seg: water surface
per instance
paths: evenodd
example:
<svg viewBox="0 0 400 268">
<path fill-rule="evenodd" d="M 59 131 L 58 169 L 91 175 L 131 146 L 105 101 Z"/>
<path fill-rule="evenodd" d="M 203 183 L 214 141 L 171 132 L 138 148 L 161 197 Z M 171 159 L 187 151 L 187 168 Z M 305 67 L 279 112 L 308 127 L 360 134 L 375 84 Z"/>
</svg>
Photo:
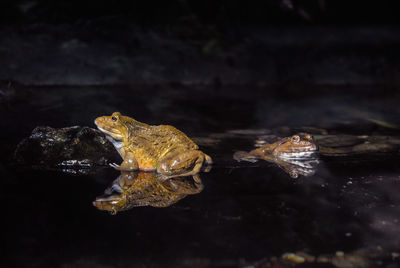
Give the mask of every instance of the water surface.
<svg viewBox="0 0 400 268">
<path fill-rule="evenodd" d="M 334 254 L 338 251 L 351 252 L 359 249 L 381 247 L 383 254 L 376 258 L 388 261 L 392 251 L 400 250 L 399 207 L 400 170 L 398 153 L 341 157 L 322 157 L 315 174 L 310 177 L 292 178 L 273 163 L 260 161 L 256 163 L 238 163 L 231 157 L 236 150 L 252 150 L 259 133 L 273 131 L 290 135 L 305 126 L 326 129 L 332 134 L 385 135 L 399 136 L 399 129 L 378 124 L 376 120 L 400 125 L 397 97 L 377 95 L 373 89 L 360 97 L 359 91 L 368 92 L 365 88 L 348 90 L 338 88 L 333 92 L 324 88 L 306 91 L 303 95 L 256 87 L 250 91 L 247 87 L 185 87 L 178 85 L 164 86 L 96 87 L 20 88 L 10 100 L 0 104 L 3 119 L 0 123 L 2 152 L 0 170 L 0 197 L 3 203 L 2 238 L 6 261 L 14 266 L 31 267 L 169 267 L 206 267 L 210 266 L 235 267 L 288 252 L 305 251 L 313 255 Z M 93 118 L 118 111 L 150 124 L 172 124 L 192 137 L 197 137 L 203 151 L 213 157 L 215 164 L 210 172 L 200 174 L 204 187 L 201 193 L 188 196 L 167 208 L 139 207 L 113 215 L 96 209 L 91 203 L 119 176 L 119 172 L 107 167 L 88 175 L 73 175 L 60 172 L 18 167 L 13 164 L 12 153 L 17 143 L 39 125 L 58 127 L 77 125 L 94 127 Z"/>
</svg>

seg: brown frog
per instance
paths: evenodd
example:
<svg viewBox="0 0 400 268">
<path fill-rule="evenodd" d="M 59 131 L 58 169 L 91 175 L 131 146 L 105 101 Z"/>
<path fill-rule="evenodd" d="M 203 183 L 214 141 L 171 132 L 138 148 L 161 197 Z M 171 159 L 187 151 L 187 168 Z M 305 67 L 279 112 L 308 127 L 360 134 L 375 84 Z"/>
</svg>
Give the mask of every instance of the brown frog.
<svg viewBox="0 0 400 268">
<path fill-rule="evenodd" d="M 312 136 L 309 134 L 305 134 L 304 136 L 294 135 L 290 137 L 286 137 L 274 143 L 265 145 L 249 152 L 245 152 L 241 151 L 235 153 L 234 158 L 239 161 L 243 160 L 253 162 L 257 161 L 259 158 L 263 159 L 266 157 L 270 158 L 271 156 L 285 159 L 302 158 L 306 158 L 311 156 L 318 151 L 318 146 L 314 142 Z"/>
<path fill-rule="evenodd" d="M 239 151 L 235 153 L 233 157 L 238 161 L 243 161 L 256 162 L 259 158 L 276 164 L 283 169 L 293 178 L 297 178 L 299 175 L 310 176 L 315 173 L 315 167 L 318 163 L 318 159 L 312 157 L 318 150 L 318 146 L 315 144 L 311 135 L 306 134 L 302 136 L 298 135 L 293 135 L 293 136 L 284 138 L 274 143 L 265 145 L 249 152 Z"/>
<path fill-rule="evenodd" d="M 195 174 L 199 172 L 204 164 L 208 165 L 212 163 L 211 157 L 199 150 L 198 144 L 196 144 L 182 132 L 172 126 L 166 125 L 162 125 L 154 126 L 139 122 L 127 116 L 123 116 L 118 111 L 109 116 L 104 116 L 96 118 L 95 123 L 100 131 L 106 134 L 120 154 L 123 159 L 122 165 L 111 164 L 111 166 L 119 170 L 128 171 L 136 170 L 149 171 L 155 171 L 166 176 L 187 176 Z"/>
<path fill-rule="evenodd" d="M 133 172 L 122 171 L 120 176 L 111 184 L 113 185 L 105 190 L 105 195 L 97 197 L 93 204 L 96 207 L 101 210 L 109 211 L 113 214 L 115 214 L 119 211 L 126 210 L 136 207 L 142 206 L 163 207 L 168 207 L 189 195 L 197 194 L 201 192 L 204 187 L 198 174 L 193 176 L 186 177 L 170 178 L 166 180 L 162 175 L 154 173 L 142 172 L 139 171 Z"/>
</svg>

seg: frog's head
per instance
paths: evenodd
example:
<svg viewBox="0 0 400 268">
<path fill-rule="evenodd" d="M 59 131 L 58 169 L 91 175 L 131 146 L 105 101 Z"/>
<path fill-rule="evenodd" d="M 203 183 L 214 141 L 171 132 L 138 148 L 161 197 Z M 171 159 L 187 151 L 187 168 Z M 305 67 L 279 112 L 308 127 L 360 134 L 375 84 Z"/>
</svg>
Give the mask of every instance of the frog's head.
<svg viewBox="0 0 400 268">
<path fill-rule="evenodd" d="M 102 116 L 95 119 L 95 123 L 99 130 L 106 134 L 110 136 L 114 139 L 118 141 L 123 141 L 128 135 L 129 127 L 128 129 L 127 121 L 126 117 L 121 115 L 122 114 L 118 112 L 114 112 L 111 116 Z"/>
<path fill-rule="evenodd" d="M 104 196 L 96 197 L 96 201 L 93 201 L 93 205 L 100 210 L 103 210 L 108 211 L 113 215 L 115 215 L 118 211 L 123 210 L 123 208 L 126 203 L 126 196 L 122 194 L 118 195 L 116 195 Z"/>
<path fill-rule="evenodd" d="M 309 134 L 305 134 L 304 136 L 296 135 L 290 136 L 292 137 L 285 138 L 278 142 L 276 147 L 274 148 L 273 153 L 276 156 L 284 158 L 298 158 L 309 157 L 318 151 L 318 146 L 314 142 L 312 136 Z"/>
</svg>

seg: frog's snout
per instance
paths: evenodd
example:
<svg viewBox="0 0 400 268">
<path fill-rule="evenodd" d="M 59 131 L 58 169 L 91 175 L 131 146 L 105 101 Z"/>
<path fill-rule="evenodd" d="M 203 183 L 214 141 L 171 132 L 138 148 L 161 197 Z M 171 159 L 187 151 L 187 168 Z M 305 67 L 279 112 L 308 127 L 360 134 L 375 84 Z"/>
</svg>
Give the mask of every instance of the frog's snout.
<svg viewBox="0 0 400 268">
<path fill-rule="evenodd" d="M 100 117 L 96 118 L 94 121 L 94 123 L 98 128 L 100 124 L 101 125 L 102 122 L 104 122 L 104 118 Z"/>
</svg>

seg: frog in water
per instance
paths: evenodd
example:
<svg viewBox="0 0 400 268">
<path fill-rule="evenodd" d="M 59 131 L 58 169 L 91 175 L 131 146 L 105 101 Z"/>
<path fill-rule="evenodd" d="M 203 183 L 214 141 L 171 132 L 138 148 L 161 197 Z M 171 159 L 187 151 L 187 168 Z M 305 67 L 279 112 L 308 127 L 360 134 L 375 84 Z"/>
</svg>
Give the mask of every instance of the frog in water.
<svg viewBox="0 0 400 268">
<path fill-rule="evenodd" d="M 267 144 L 263 146 L 248 152 L 239 151 L 234 154 L 234 158 L 239 161 L 244 160 L 244 161 L 255 162 L 259 159 L 263 159 L 268 158 L 267 160 L 273 157 L 277 157 L 281 159 L 306 158 L 311 156 L 318 151 L 318 146 L 314 142 L 312 136 L 308 134 L 303 135 L 305 136 L 295 135 L 290 137 L 286 137 L 276 142 L 271 144 Z"/>
<path fill-rule="evenodd" d="M 284 138 L 274 143 L 265 145 L 249 152 L 239 151 L 234 154 L 234 159 L 238 161 L 243 161 L 256 162 L 259 158 L 276 164 L 288 173 L 292 178 L 296 178 L 300 175 L 307 176 L 312 176 L 315 172 L 315 165 L 318 164 L 318 159 L 312 157 L 318 150 L 318 146 L 315 144 L 311 135 L 305 134 L 304 136 L 296 135 Z"/>
<path fill-rule="evenodd" d="M 95 119 L 95 123 L 99 130 L 106 134 L 107 138 L 111 141 L 123 159 L 123 163 L 119 166 L 115 164 L 110 164 L 113 168 L 123 171 L 131 171 L 135 170 L 150 171 L 155 171 L 166 176 L 187 176 L 196 174 L 200 171 L 204 164 L 208 165 L 213 163 L 211 157 L 199 150 L 198 144 L 196 144 L 182 132 L 172 126 L 166 125 L 162 125 L 154 126 L 139 122 L 118 112 L 114 112 L 111 116 L 102 116 Z"/>
</svg>

